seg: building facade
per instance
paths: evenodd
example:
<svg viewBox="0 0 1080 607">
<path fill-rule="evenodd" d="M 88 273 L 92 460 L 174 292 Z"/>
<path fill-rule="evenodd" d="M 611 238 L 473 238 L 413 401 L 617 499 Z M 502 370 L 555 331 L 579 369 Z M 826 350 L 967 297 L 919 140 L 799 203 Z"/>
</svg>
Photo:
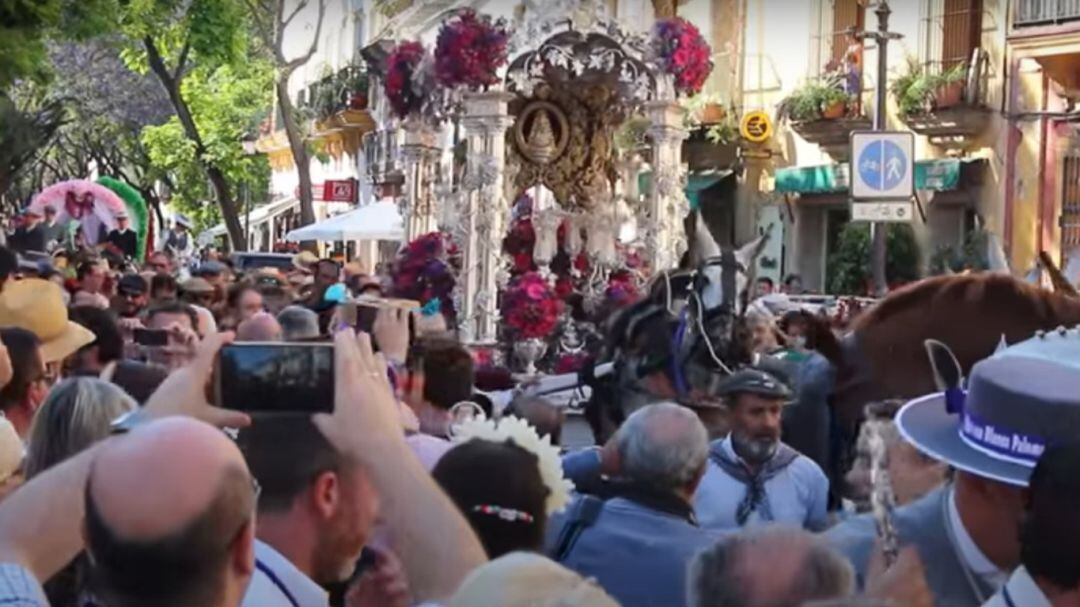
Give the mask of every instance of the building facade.
<svg viewBox="0 0 1080 607">
<path fill-rule="evenodd" d="M 762 110 L 776 119 L 776 135 L 746 155 L 741 204 L 745 211 L 741 228 L 748 237 L 769 223 L 782 227 L 783 263 L 758 270 L 777 279 L 780 274 L 797 273 L 814 291 L 825 291 L 829 274 L 828 257 L 835 251 L 841 230 L 850 220 L 848 189 L 849 133 L 871 128 L 873 116 L 878 52 L 875 42 L 859 40 L 857 32 L 878 28 L 875 11 L 862 0 L 815 0 L 797 3 L 786 0 L 746 0 L 746 19 L 742 113 Z M 1005 92 L 1006 22 L 1004 0 L 920 0 L 890 3 L 889 30 L 903 37 L 888 44 L 888 87 L 895 90 L 899 83 L 950 82 L 933 86 L 914 112 L 911 100 L 899 91 L 889 90 L 886 129 L 914 131 L 917 202 L 912 224 L 919 246 L 923 271 L 933 256 L 946 247 L 961 248 L 968 234 L 978 227 L 1004 235 L 1007 222 L 1005 120 L 1000 116 Z M 841 87 L 850 97 L 839 115 L 799 115 L 793 100 L 807 99 L 815 84 Z M 785 102 L 794 108 L 784 118 Z"/>
</svg>

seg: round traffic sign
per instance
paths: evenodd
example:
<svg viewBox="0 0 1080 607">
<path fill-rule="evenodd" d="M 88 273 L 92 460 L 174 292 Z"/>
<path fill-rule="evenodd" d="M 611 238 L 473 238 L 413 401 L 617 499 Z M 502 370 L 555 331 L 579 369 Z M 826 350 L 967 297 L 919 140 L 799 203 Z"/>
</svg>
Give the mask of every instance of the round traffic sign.
<svg viewBox="0 0 1080 607">
<path fill-rule="evenodd" d="M 740 125 L 740 133 L 745 140 L 754 143 L 762 143 L 768 140 L 772 134 L 772 124 L 768 114 L 763 111 L 753 111 L 743 116 Z"/>
<path fill-rule="evenodd" d="M 881 191 L 888 191 L 897 187 L 906 176 L 908 163 L 905 153 L 901 147 L 889 140 L 878 140 L 870 143 L 864 148 L 858 159 L 858 170 L 861 180 L 870 188 Z"/>
</svg>

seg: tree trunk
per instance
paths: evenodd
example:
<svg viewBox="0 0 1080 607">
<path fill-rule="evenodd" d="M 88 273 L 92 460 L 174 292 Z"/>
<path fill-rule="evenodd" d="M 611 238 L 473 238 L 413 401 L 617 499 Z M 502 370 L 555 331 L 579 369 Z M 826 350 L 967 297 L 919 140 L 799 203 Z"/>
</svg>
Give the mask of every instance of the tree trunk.
<svg viewBox="0 0 1080 607">
<path fill-rule="evenodd" d="M 206 159 L 206 149 L 192 115 L 180 92 L 180 80 L 170 74 L 153 40 L 149 36 L 144 39 L 144 45 L 147 50 L 150 68 L 163 84 L 186 135 L 195 145 L 196 158 L 206 174 L 215 192 L 221 209 L 221 213 L 234 251 L 247 251 L 247 244 L 243 227 L 239 219 L 235 202 L 231 195 L 227 178 L 222 170 Z"/>
<path fill-rule="evenodd" d="M 282 114 L 284 126 L 298 176 L 301 225 L 308 225 L 315 222 L 313 202 L 312 182 L 310 168 L 310 157 L 305 143 L 302 129 L 296 118 L 296 113 L 287 88 L 289 72 L 284 70 L 279 76 L 275 86 L 279 107 Z M 301 243 L 302 248 L 314 248 L 314 241 Z"/>
</svg>

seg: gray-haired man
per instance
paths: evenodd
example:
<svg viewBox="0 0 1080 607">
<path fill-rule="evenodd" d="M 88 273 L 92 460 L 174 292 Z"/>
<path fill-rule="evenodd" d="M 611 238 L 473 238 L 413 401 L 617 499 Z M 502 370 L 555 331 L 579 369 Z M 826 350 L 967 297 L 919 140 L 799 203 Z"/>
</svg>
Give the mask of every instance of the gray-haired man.
<svg viewBox="0 0 1080 607">
<path fill-rule="evenodd" d="M 549 524 L 548 551 L 555 560 L 587 577 L 592 577 L 625 607 L 685 604 L 687 566 L 696 553 L 718 537 L 699 528 L 694 517 L 691 499 L 703 472 L 708 451 L 708 440 L 705 428 L 691 410 L 672 403 L 660 403 L 641 408 L 630 416 L 614 436 L 621 465 L 618 477 L 612 485 L 613 496 L 605 502 L 590 496 L 579 496 L 562 516 L 554 518 Z"/>
</svg>

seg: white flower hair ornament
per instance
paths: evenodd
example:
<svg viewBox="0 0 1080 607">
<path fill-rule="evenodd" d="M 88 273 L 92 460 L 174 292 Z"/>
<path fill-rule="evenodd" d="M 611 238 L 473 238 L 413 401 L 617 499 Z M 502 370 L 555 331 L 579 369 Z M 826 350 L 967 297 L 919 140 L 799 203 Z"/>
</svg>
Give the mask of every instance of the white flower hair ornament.
<svg viewBox="0 0 1080 607">
<path fill-rule="evenodd" d="M 457 445 L 473 439 L 479 439 L 500 443 L 511 440 L 518 446 L 537 456 L 541 479 L 549 491 L 545 504 L 546 514 L 550 515 L 563 509 L 569 502 L 570 492 L 574 490 L 574 484 L 564 477 L 559 448 L 551 444 L 550 436 L 541 437 L 533 427 L 523 419 L 507 415 L 499 420 L 475 419 L 464 421 L 455 432 L 453 440 Z"/>
</svg>

